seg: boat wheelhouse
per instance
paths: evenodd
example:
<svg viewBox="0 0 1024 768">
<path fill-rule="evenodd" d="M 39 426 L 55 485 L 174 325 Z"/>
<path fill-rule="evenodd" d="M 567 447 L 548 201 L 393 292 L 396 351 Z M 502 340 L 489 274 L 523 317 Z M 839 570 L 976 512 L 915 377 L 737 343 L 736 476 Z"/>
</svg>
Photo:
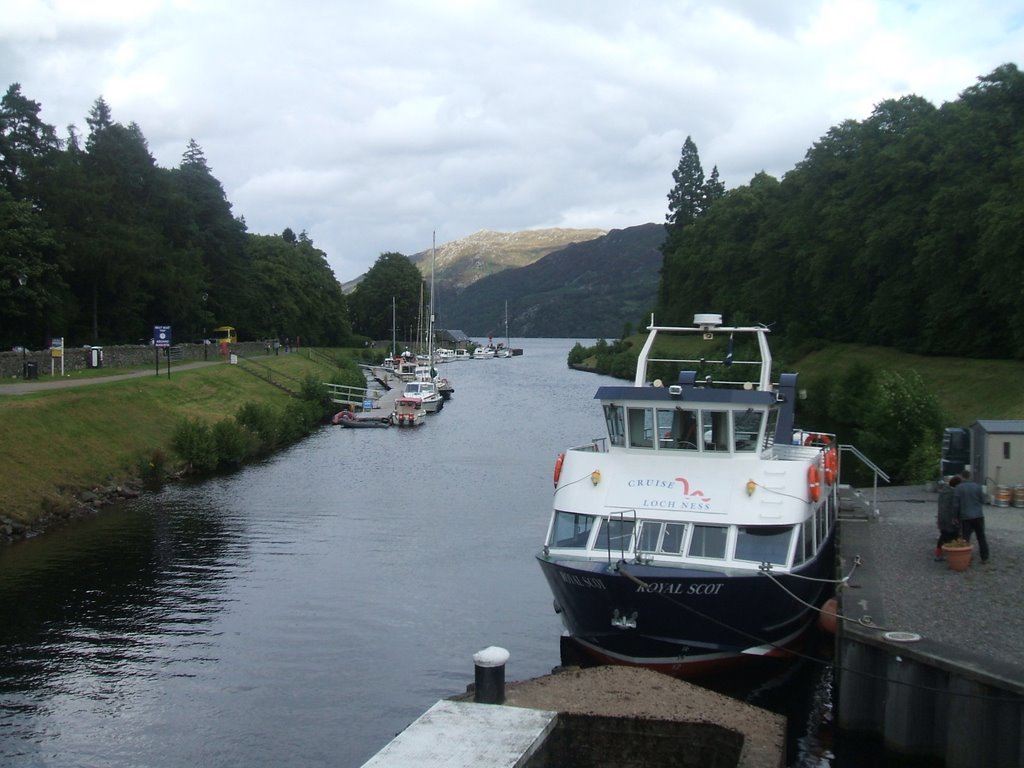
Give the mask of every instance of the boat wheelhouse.
<svg viewBox="0 0 1024 768">
<path fill-rule="evenodd" d="M 693 327 L 650 327 L 632 385 L 608 385 L 597 390 L 607 432 L 604 437 L 564 451 L 556 460 L 553 509 L 543 550 L 538 557 L 572 648 L 599 662 L 641 665 L 688 677 L 749 656 L 783 655 L 817 617 L 816 609 L 831 594 L 834 574 L 833 530 L 838 509 L 838 452 L 831 435 L 795 431 L 796 374 L 782 374 L 777 384 L 771 381 L 772 361 L 765 327 L 722 327 L 720 315 L 697 315 Z M 675 371 L 678 377 L 667 385 L 647 379 L 651 370 Z M 753 359 L 733 359 L 736 341 Z"/>
</svg>

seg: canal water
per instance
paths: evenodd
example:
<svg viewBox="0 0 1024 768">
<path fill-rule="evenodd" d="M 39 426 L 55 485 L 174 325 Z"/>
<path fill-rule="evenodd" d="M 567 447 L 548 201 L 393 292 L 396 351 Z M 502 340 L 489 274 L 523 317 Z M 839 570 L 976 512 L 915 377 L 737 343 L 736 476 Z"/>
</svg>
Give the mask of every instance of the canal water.
<svg viewBox="0 0 1024 768">
<path fill-rule="evenodd" d="M 437 700 L 461 692 L 473 681 L 472 654 L 492 644 L 511 651 L 505 677 L 512 682 L 546 674 L 559 663 L 560 625 L 535 557 L 547 527 L 554 459 L 562 449 L 598 437 L 604 429 L 593 393 L 604 378 L 567 369 L 566 356 L 574 340 L 522 339 L 523 357 L 453 363 L 444 367 L 456 390 L 451 402 L 417 429 L 355 430 L 328 427 L 271 459 L 201 483 L 178 483 L 117 509 L 0 551 L 0 766 L 193 766 L 359 766 Z M 790 765 L 838 766 L 828 734 L 829 667 L 800 661 L 774 666 L 771 674 L 722 682 L 728 692 L 791 717 Z"/>
</svg>

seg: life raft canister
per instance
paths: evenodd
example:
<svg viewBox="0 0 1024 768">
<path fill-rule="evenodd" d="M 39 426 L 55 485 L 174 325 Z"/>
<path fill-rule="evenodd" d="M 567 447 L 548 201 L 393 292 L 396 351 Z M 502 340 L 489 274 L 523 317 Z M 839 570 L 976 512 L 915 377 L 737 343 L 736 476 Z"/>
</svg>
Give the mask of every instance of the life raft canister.
<svg viewBox="0 0 1024 768">
<path fill-rule="evenodd" d="M 555 487 L 557 487 L 559 480 L 563 462 L 565 457 L 565 453 L 560 453 L 557 458 L 554 465 L 553 478 L 553 482 Z"/>
<path fill-rule="evenodd" d="M 817 502 L 820 498 L 821 490 L 819 472 L 817 463 L 812 463 L 808 469 L 808 489 L 811 502 Z"/>
</svg>

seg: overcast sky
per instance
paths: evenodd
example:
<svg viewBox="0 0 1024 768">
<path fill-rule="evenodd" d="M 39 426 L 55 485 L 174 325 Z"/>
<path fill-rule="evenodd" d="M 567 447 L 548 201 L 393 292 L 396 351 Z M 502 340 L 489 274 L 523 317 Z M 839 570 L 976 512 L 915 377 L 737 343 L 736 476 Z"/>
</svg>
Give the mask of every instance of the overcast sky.
<svg viewBox="0 0 1024 768">
<path fill-rule="evenodd" d="M 745 184 L 761 169 L 781 178 L 831 126 L 847 118 L 862 120 L 884 99 L 915 93 L 940 106 L 1007 61 L 1024 67 L 1024 5 L 1018 0 L 916 0 L 912 2 L 869 0 L 378 0 L 357 3 L 346 0 L 89 0 L 0 0 L 0 69 L 4 88 L 17 81 L 63 138 L 69 123 L 86 132 L 85 116 L 101 94 L 118 122 L 139 124 L 160 167 L 176 167 L 191 137 L 199 143 L 234 209 L 256 234 L 306 230 L 343 283 L 366 271 L 382 252 L 414 253 L 429 248 L 434 230 L 439 244 L 485 229 L 509 231 L 555 226 L 617 228 L 664 220 L 672 177 L 686 135 L 694 137 L 706 174 L 716 165 L 728 189 Z"/>
</svg>

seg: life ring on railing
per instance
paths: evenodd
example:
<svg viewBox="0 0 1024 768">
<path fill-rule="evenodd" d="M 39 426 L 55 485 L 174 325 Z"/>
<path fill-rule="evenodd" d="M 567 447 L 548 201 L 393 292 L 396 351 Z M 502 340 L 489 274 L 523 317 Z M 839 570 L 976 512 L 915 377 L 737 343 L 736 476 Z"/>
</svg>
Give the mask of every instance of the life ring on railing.
<svg viewBox="0 0 1024 768">
<path fill-rule="evenodd" d="M 804 446 L 809 446 L 815 444 L 831 445 L 832 441 L 828 435 L 822 434 L 812 433 L 807 435 L 804 441 Z"/>
<path fill-rule="evenodd" d="M 812 463 L 808 469 L 808 489 L 811 503 L 819 501 L 821 493 L 820 479 L 818 467 L 817 463 Z"/>
<path fill-rule="evenodd" d="M 561 471 L 565 456 L 565 453 L 560 453 L 557 458 L 554 465 L 553 478 L 554 486 L 557 487 L 559 480 Z"/>
<path fill-rule="evenodd" d="M 827 485 L 831 486 L 835 482 L 838 472 L 838 459 L 836 447 L 832 447 L 825 453 L 824 470 L 824 478 Z"/>
</svg>

